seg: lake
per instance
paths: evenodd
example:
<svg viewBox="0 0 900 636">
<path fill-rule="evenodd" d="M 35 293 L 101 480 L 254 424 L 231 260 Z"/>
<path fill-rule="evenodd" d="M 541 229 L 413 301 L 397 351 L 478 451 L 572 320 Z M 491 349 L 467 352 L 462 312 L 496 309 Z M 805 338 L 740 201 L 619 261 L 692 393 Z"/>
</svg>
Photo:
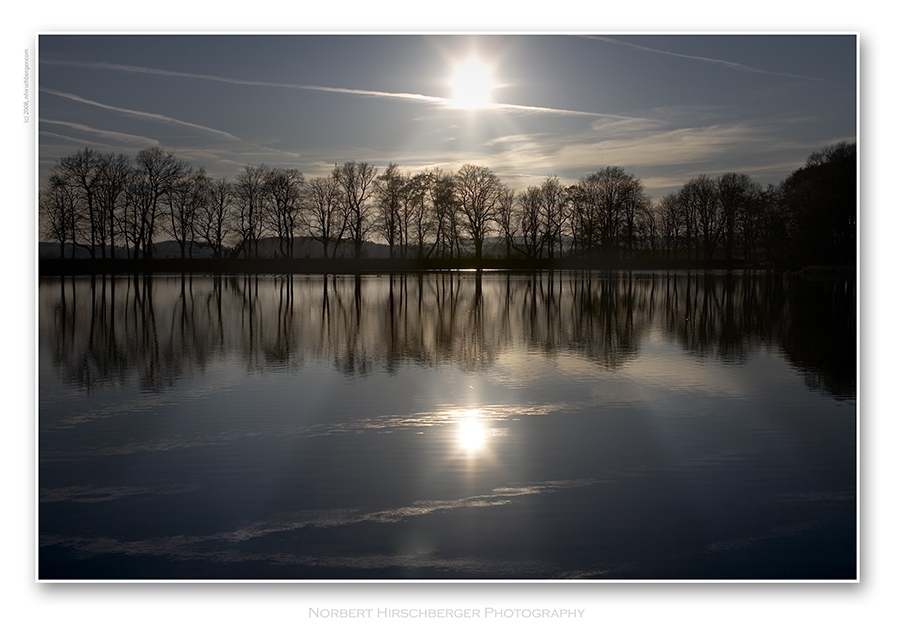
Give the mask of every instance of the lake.
<svg viewBox="0 0 900 636">
<path fill-rule="evenodd" d="M 857 578 L 856 281 L 812 280 L 777 273 L 557 271 L 553 273 L 445 271 L 394 275 L 45 277 L 39 278 L 38 483 L 39 577 L 43 580 L 306 580 L 360 579 L 540 580 L 853 580 Z"/>
</svg>

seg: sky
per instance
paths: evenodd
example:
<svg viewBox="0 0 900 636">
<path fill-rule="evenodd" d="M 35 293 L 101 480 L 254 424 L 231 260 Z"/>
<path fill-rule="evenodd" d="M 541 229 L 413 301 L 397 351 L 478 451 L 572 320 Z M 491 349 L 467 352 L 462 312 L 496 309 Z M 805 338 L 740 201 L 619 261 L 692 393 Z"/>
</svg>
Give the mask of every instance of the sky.
<svg viewBox="0 0 900 636">
<path fill-rule="evenodd" d="M 368 162 L 383 170 L 390 161 L 413 173 L 436 166 L 451 171 L 468 162 L 489 167 L 508 185 L 519 190 L 554 174 L 567 184 L 609 166 L 620 166 L 641 179 L 649 195 L 659 197 L 701 174 L 745 173 L 762 185 L 780 182 L 817 150 L 840 141 L 857 141 L 857 39 L 855 35 L 750 35 L 494 34 L 250 35 L 41 35 L 38 39 L 38 179 L 42 184 L 58 159 L 86 147 L 133 156 L 146 147 L 161 146 L 216 178 L 233 178 L 246 164 L 299 169 L 308 178 L 328 173 L 334 165 L 349 161 Z"/>
</svg>

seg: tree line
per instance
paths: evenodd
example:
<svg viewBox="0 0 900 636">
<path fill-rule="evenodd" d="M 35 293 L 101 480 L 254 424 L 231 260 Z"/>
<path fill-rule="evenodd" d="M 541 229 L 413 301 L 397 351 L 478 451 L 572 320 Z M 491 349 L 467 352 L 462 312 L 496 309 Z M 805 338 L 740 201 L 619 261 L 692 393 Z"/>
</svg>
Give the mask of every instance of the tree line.
<svg viewBox="0 0 900 636">
<path fill-rule="evenodd" d="M 605 167 L 565 187 L 555 175 L 517 192 L 506 185 L 490 168 L 467 163 L 454 172 L 438 168 L 412 173 L 392 163 L 380 171 L 370 163 L 353 161 L 335 166 L 330 174 L 307 179 L 297 169 L 247 165 L 232 179 L 216 179 L 158 146 L 141 151 L 134 157 L 86 148 L 58 160 L 38 197 L 42 238 L 59 243 L 62 259 L 66 244 L 84 246 L 93 258 L 152 258 L 155 243 L 164 237 L 176 241 L 183 257 L 192 257 L 196 247 L 206 247 L 214 257 L 260 257 L 260 241 L 270 238 L 277 246 L 276 257 L 295 258 L 296 238 L 317 240 L 326 259 L 349 253 L 360 259 L 369 240 L 387 244 L 390 257 L 427 258 L 484 257 L 486 244 L 493 255 L 531 259 L 570 257 L 661 258 L 702 262 L 721 261 L 785 266 L 854 264 L 856 249 L 856 144 L 842 142 L 812 154 L 804 165 L 781 183 L 764 188 L 742 173 L 694 177 L 677 190 L 653 201 L 639 178 L 620 167 Z"/>
</svg>

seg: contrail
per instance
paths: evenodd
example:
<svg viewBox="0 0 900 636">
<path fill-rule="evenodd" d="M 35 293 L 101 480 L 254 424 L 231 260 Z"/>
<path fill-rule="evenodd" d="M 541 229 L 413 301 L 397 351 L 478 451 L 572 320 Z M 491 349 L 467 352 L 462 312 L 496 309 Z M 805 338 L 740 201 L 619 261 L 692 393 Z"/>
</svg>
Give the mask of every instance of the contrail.
<svg viewBox="0 0 900 636">
<path fill-rule="evenodd" d="M 403 93 L 284 83 L 237 79 L 213 75 L 170 71 L 137 66 L 113 64 L 104 62 L 79 62 L 64 60 L 42 60 L 41 64 L 52 64 L 104 70 L 109 70 L 214 81 L 238 85 L 269 87 L 348 94 L 359 96 L 424 102 L 453 107 L 459 104 L 458 100 L 414 93 Z M 500 111 L 511 111 L 540 114 L 600 117 L 612 117 L 622 119 L 634 119 L 629 117 L 600 113 L 534 106 L 486 102 L 476 105 L 477 109 Z"/>
<path fill-rule="evenodd" d="M 770 71 L 763 70 L 741 64 L 718 59 L 677 53 L 660 50 L 603 36 L 591 35 L 584 35 L 585 38 L 592 39 L 627 47 L 638 50 L 676 57 L 711 63 L 741 71 L 762 74 L 774 75 L 799 79 L 818 81 L 825 81 L 821 78 L 811 77 L 780 72 Z"/>
<path fill-rule="evenodd" d="M 204 126 L 183 121 L 174 118 L 159 114 L 133 110 L 113 106 L 86 99 L 73 94 L 62 92 L 47 88 L 38 89 L 43 92 L 97 107 L 138 117 L 166 122 L 199 129 L 222 136 L 234 141 L 241 141 L 240 139 L 226 132 Z"/>
<path fill-rule="evenodd" d="M 79 131 L 91 133 L 104 137 L 112 138 L 121 142 L 126 143 L 149 145 L 157 145 L 157 141 L 147 137 L 112 131 L 102 130 L 78 123 L 40 118 L 40 123 L 64 126 L 72 128 Z"/>
</svg>

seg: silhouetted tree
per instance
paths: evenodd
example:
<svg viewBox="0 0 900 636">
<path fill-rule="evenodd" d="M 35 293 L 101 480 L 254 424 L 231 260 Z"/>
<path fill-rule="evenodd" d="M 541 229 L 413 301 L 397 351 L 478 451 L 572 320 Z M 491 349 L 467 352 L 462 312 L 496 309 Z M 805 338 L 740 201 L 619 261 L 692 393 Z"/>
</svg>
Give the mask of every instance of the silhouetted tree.
<svg viewBox="0 0 900 636">
<path fill-rule="evenodd" d="M 623 244 L 626 254 L 631 255 L 635 247 L 635 241 L 637 237 L 639 219 L 648 211 L 650 203 L 649 197 L 645 194 L 642 182 L 632 174 L 627 174 L 621 186 L 622 190 L 622 200 Z"/>
<path fill-rule="evenodd" d="M 563 228 L 567 221 L 568 202 L 565 189 L 560 183 L 556 176 L 547 176 L 540 185 L 540 204 L 542 232 L 544 236 L 544 244 L 547 249 L 547 255 L 553 259 L 562 249 L 562 236 Z"/>
<path fill-rule="evenodd" d="M 653 205 L 649 197 L 645 197 L 642 205 L 638 208 L 636 216 L 636 238 L 639 239 L 641 249 L 649 249 L 655 256 L 659 250 L 662 238 L 660 234 L 661 220 L 660 211 L 657 207 Z"/>
<path fill-rule="evenodd" d="M 348 162 L 307 184 L 297 169 L 245 166 L 234 180 L 209 181 L 203 169 L 195 169 L 159 147 L 140 151 L 134 159 L 85 148 L 58 161 L 40 195 L 40 236 L 60 242 L 63 256 L 66 242 L 86 244 L 92 257 L 114 256 L 118 240 L 129 254 L 151 257 L 158 234 L 164 230 L 178 242 L 183 256 L 194 241 L 210 246 L 221 257 L 228 234 L 239 234 L 238 244 L 246 256 L 258 256 L 259 239 L 265 234 L 278 238 L 281 256 L 291 256 L 299 226 L 322 244 L 323 255 L 334 257 L 344 239 L 352 243 L 354 257 L 359 258 L 366 240 L 377 230 L 393 255 L 408 255 L 414 241 L 418 257 L 461 257 L 464 238 L 472 241 L 476 258 L 482 258 L 485 238 L 500 230 L 508 258 L 514 251 L 533 258 L 569 253 L 627 255 L 646 249 L 677 258 L 766 260 L 774 265 L 854 264 L 856 253 L 856 145 L 844 142 L 811 154 L 805 165 L 776 187 L 764 190 L 745 174 L 727 173 L 715 178 L 702 175 L 651 205 L 641 180 L 620 167 L 605 167 L 564 188 L 554 175 L 516 195 L 488 167 L 466 164 L 454 174 L 435 169 L 411 176 L 390 163 L 381 177 L 369 163 Z"/>
<path fill-rule="evenodd" d="M 760 232 L 766 258 L 778 268 L 787 265 L 790 251 L 791 225 L 790 215 L 787 208 L 783 203 L 781 189 L 774 186 L 769 186 L 763 195 L 763 202 L 761 208 Z"/>
<path fill-rule="evenodd" d="M 121 214 L 124 210 L 125 200 L 125 192 L 132 168 L 131 160 L 126 154 L 108 154 L 101 156 L 98 195 L 98 202 L 99 212 L 106 220 L 106 224 L 111 258 L 115 258 L 116 228 L 122 224 Z"/>
<path fill-rule="evenodd" d="M 194 242 L 200 212 L 206 204 L 206 190 L 209 180 L 203 168 L 196 170 L 192 167 L 186 166 L 182 174 L 172 184 L 166 196 L 166 203 L 168 210 L 166 230 L 179 246 L 181 258 L 185 258 L 186 254 L 192 256 L 193 252 L 191 248 Z"/>
<path fill-rule="evenodd" d="M 230 234 L 234 211 L 234 187 L 227 179 L 223 178 L 215 181 L 207 180 L 203 192 L 205 203 L 201 208 L 197 220 L 197 232 L 202 244 L 212 249 L 214 258 L 222 257 L 226 238 Z"/>
<path fill-rule="evenodd" d="M 781 184 L 782 203 L 787 207 L 791 218 L 792 244 L 796 264 L 847 265 L 855 263 L 856 253 L 856 144 L 842 142 L 812 154 L 804 167 L 796 171 Z"/>
<path fill-rule="evenodd" d="M 681 199 L 676 191 L 665 194 L 657 203 L 656 206 L 661 234 L 666 257 L 672 257 L 677 258 L 679 245 L 681 237 L 682 220 Z"/>
<path fill-rule="evenodd" d="M 395 257 L 395 244 L 403 245 L 402 216 L 404 205 L 404 196 L 405 180 L 397 164 L 391 162 L 382 174 L 376 178 L 375 183 L 377 211 L 375 226 L 379 234 L 388 244 L 390 258 Z"/>
<path fill-rule="evenodd" d="M 573 217 L 573 228 L 585 233 L 580 237 L 581 249 L 588 252 L 598 249 L 608 255 L 616 254 L 623 246 L 630 247 L 634 238 L 636 213 L 646 202 L 641 181 L 620 167 L 608 167 L 579 180 L 571 199 Z"/>
<path fill-rule="evenodd" d="M 496 217 L 501 191 L 501 181 L 488 167 L 464 164 L 455 175 L 456 194 L 462 214 L 463 226 L 474 243 L 476 260 L 481 260 L 484 240 L 492 230 Z"/>
<path fill-rule="evenodd" d="M 503 238 L 504 249 L 506 258 L 512 257 L 512 250 L 517 248 L 516 244 L 517 240 L 516 234 L 517 224 L 517 197 L 514 190 L 510 187 L 504 186 L 499 198 L 497 217 L 497 222 Z"/>
<path fill-rule="evenodd" d="M 258 246 L 263 227 L 263 217 L 266 205 L 266 177 L 269 170 L 264 163 L 258 166 L 247 165 L 239 173 L 236 180 L 234 190 L 237 215 L 236 214 L 237 228 L 241 238 L 240 248 L 247 257 L 258 257 Z"/>
<path fill-rule="evenodd" d="M 301 221 L 300 217 L 303 210 L 303 197 L 305 181 L 302 173 L 295 169 L 274 168 L 266 172 L 264 182 L 265 186 L 266 224 L 271 232 L 277 237 L 282 257 L 293 257 L 294 240 Z"/>
<path fill-rule="evenodd" d="M 353 245 L 355 258 L 361 258 L 363 245 L 371 231 L 373 220 L 371 216 L 371 200 L 375 189 L 374 185 L 377 174 L 376 168 L 364 162 L 360 163 L 354 161 L 335 168 L 335 176 L 341 188 L 344 209 L 347 217 L 347 226 L 349 238 Z"/>
<path fill-rule="evenodd" d="M 571 218 L 570 225 L 573 236 L 573 253 L 578 252 L 584 255 L 592 254 L 599 244 L 600 229 L 597 196 L 596 180 L 588 177 L 582 179 L 575 185 L 569 187 L 568 196 L 571 207 Z"/>
<path fill-rule="evenodd" d="M 77 205 L 86 223 L 86 236 L 91 257 L 96 258 L 98 246 L 105 257 L 105 241 L 107 230 L 107 217 L 101 213 L 98 203 L 101 174 L 102 157 L 95 149 L 86 148 L 58 160 L 55 171 L 72 189 L 76 196 Z"/>
<path fill-rule="evenodd" d="M 42 237 L 60 243 L 60 258 L 64 258 L 66 242 L 71 241 L 72 245 L 72 254 L 74 258 L 76 234 L 77 195 L 71 185 L 59 174 L 53 173 L 50 177 L 48 186 L 40 191 L 39 198 L 39 206 Z"/>
<path fill-rule="evenodd" d="M 757 256 L 757 252 L 760 243 L 762 227 L 762 219 L 764 212 L 766 195 L 761 185 L 751 181 L 745 194 L 744 205 L 740 208 L 737 218 L 739 241 L 743 248 L 745 262 L 752 262 Z"/>
<path fill-rule="evenodd" d="M 339 179 L 336 171 L 329 175 L 312 179 L 306 188 L 307 208 L 307 222 L 310 234 L 322 245 L 323 257 L 329 258 L 328 247 L 333 245 L 333 250 L 330 256 L 333 258 L 347 228 L 348 218 L 345 211 Z"/>
<path fill-rule="evenodd" d="M 514 244 L 515 248 L 527 258 L 538 258 L 542 253 L 547 235 L 542 224 L 542 192 L 540 186 L 528 186 L 520 195 L 518 199 L 518 210 L 517 221 L 518 239 Z"/>
<path fill-rule="evenodd" d="M 419 173 L 407 178 L 404 193 L 405 219 L 404 224 L 407 228 L 407 244 L 409 240 L 409 231 L 413 232 L 416 245 L 416 254 L 419 259 L 425 256 L 425 244 L 434 233 L 434 226 L 428 203 L 429 182 L 428 173 Z"/>
<path fill-rule="evenodd" d="M 716 181 L 704 174 L 687 182 L 680 190 L 682 210 L 684 217 L 689 253 L 691 239 L 695 237 L 699 238 L 703 248 L 704 257 L 708 260 L 713 258 L 715 250 L 718 246 L 723 229 L 722 216 L 721 217 Z"/>
<path fill-rule="evenodd" d="M 128 217 L 137 227 L 133 234 L 145 258 L 152 258 L 154 237 L 157 231 L 157 221 L 162 212 L 162 207 L 170 191 L 186 171 L 187 165 L 176 159 L 173 152 L 154 147 L 140 151 L 135 158 L 135 169 L 129 184 L 130 191 L 127 195 L 130 199 L 129 203 L 132 207 L 132 212 Z"/>
<path fill-rule="evenodd" d="M 760 188 L 746 174 L 726 173 L 718 178 L 718 188 L 719 202 L 721 207 L 722 241 L 725 259 L 732 260 L 738 247 L 739 241 L 749 242 L 751 246 L 754 239 L 754 212 L 756 203 L 754 198 Z"/>
<path fill-rule="evenodd" d="M 429 190 L 434 220 L 435 242 L 429 256 L 434 254 L 440 257 L 454 256 L 454 250 L 458 256 L 460 251 L 459 222 L 459 205 L 455 189 L 454 176 L 436 168 L 428 173 Z"/>
</svg>

